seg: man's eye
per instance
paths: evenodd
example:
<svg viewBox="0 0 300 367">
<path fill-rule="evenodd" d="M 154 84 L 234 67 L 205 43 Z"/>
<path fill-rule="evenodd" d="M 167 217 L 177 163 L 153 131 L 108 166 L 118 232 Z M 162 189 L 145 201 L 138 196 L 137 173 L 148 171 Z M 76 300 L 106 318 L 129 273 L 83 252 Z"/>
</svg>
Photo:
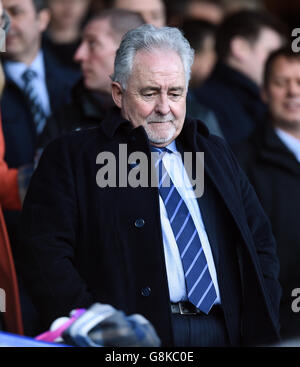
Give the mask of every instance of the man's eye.
<svg viewBox="0 0 300 367">
<path fill-rule="evenodd" d="M 17 16 L 21 14 L 22 14 L 22 10 L 18 8 L 14 8 L 10 10 L 10 14 L 13 18 L 13 16 Z"/>
<path fill-rule="evenodd" d="M 90 39 L 86 41 L 89 48 L 92 49 L 93 49 L 97 47 L 98 43 L 97 41 L 93 39 Z"/>
<path fill-rule="evenodd" d="M 283 80 L 275 80 L 273 81 L 274 85 L 275 85 L 279 87 L 282 87 L 286 85 L 287 83 Z"/>
<path fill-rule="evenodd" d="M 174 99 L 178 99 L 181 95 L 182 94 L 176 93 L 172 93 L 171 92 L 170 97 Z"/>
</svg>

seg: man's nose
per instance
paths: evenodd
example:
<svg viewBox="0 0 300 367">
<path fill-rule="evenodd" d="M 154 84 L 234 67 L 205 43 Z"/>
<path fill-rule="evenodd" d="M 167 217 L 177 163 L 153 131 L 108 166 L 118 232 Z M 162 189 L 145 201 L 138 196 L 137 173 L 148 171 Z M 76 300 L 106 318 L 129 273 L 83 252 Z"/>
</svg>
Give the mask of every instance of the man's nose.
<svg viewBox="0 0 300 367">
<path fill-rule="evenodd" d="M 293 80 L 288 83 L 288 94 L 291 95 L 300 95 L 300 85 L 299 81 L 297 81 Z"/>
<path fill-rule="evenodd" d="M 159 95 L 157 99 L 155 111 L 160 114 L 165 115 L 169 113 L 170 112 L 170 108 L 168 96 L 166 95 Z"/>
<path fill-rule="evenodd" d="M 84 42 L 82 42 L 77 49 L 74 56 L 74 61 L 79 63 L 83 61 L 87 56 L 87 48 Z"/>
</svg>

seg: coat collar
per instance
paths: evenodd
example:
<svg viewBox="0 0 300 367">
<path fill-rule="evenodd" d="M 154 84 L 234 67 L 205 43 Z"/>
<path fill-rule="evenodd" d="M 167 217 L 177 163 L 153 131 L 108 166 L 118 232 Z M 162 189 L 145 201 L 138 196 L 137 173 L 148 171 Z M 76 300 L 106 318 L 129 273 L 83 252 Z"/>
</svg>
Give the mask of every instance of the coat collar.
<svg viewBox="0 0 300 367">
<path fill-rule="evenodd" d="M 113 108 L 109 110 L 106 116 L 102 122 L 100 126 L 100 128 L 102 131 L 108 138 L 113 139 L 117 132 L 122 126 L 126 126 L 128 130 L 132 130 L 130 122 L 122 117 L 120 111 L 119 107 L 114 106 Z"/>
<path fill-rule="evenodd" d="M 257 130 L 250 140 L 254 147 L 258 159 L 269 163 L 275 166 L 281 167 L 286 170 L 287 169 L 293 173 L 300 174 L 300 165 L 293 153 L 287 148 L 277 135 L 270 123 L 267 126 Z"/>
<path fill-rule="evenodd" d="M 223 80 L 227 84 L 238 87 L 238 90 L 243 90 L 254 97 L 260 99 L 260 90 L 257 84 L 249 78 L 244 74 L 224 63 L 218 62 L 215 67 L 214 71 L 212 74 L 212 78 L 216 77 L 218 79 Z"/>
<path fill-rule="evenodd" d="M 85 117 L 99 121 L 103 120 L 106 113 L 114 104 L 111 94 L 107 93 L 103 93 L 92 91 L 87 89 L 84 85 L 82 77 L 73 87 L 71 92 L 72 98 L 72 103 L 76 104 L 80 108 L 81 112 Z"/>
<path fill-rule="evenodd" d="M 115 106 L 110 110 L 100 126 L 102 130 L 106 136 L 112 139 L 122 127 L 129 131 L 133 131 L 137 129 L 144 129 L 140 127 L 133 129 L 130 122 L 122 117 L 119 108 Z M 208 128 L 199 120 L 192 119 L 186 118 L 181 132 L 178 139 L 183 141 L 188 146 L 192 148 L 196 148 L 197 144 L 196 142 L 197 134 L 200 134 L 207 137 L 210 135 Z"/>
</svg>

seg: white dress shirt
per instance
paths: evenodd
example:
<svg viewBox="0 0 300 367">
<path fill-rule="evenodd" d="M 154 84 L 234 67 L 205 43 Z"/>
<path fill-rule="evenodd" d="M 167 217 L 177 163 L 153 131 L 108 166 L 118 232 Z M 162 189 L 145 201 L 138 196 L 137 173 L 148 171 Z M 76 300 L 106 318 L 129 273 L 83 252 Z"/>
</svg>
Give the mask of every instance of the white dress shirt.
<svg viewBox="0 0 300 367">
<path fill-rule="evenodd" d="M 193 189 L 186 172 L 180 155 L 177 150 L 175 141 L 166 147 L 176 154 L 164 154 L 163 159 L 163 164 L 179 193 L 184 200 L 192 217 L 200 238 L 201 242 L 208 264 L 209 271 L 215 287 L 217 296 L 215 304 L 220 303 L 220 295 L 215 266 L 211 249 L 202 218 L 199 206 L 193 193 Z M 164 249 L 168 282 L 171 302 L 177 302 L 187 300 L 187 294 L 183 267 L 179 252 L 163 200 L 159 196 L 160 208 L 160 214 L 162 229 Z"/>
<path fill-rule="evenodd" d="M 26 69 L 29 68 L 37 73 L 37 78 L 35 78 L 33 82 L 36 93 L 39 97 L 40 102 L 47 117 L 51 114 L 51 110 L 49 96 L 46 83 L 45 72 L 44 59 L 42 51 L 40 51 L 35 59 L 30 66 L 27 65 L 21 62 L 9 61 L 5 62 L 5 70 L 7 74 L 15 83 L 22 91 L 24 88 L 24 82 L 22 76 Z"/>
<path fill-rule="evenodd" d="M 300 162 L 300 140 L 282 130 L 278 128 L 276 128 L 275 131 L 277 135 L 284 144 L 295 156 L 298 162 Z"/>
</svg>

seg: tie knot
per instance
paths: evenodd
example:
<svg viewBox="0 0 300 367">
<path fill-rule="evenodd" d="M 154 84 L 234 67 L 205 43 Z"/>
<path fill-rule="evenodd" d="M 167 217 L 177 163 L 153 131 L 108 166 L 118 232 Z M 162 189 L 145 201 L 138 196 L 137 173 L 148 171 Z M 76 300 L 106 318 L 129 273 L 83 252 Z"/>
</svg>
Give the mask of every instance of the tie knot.
<svg viewBox="0 0 300 367">
<path fill-rule="evenodd" d="M 29 83 L 30 82 L 35 78 L 37 77 L 37 73 L 33 70 L 32 69 L 28 69 L 22 74 L 22 78 L 25 83 Z"/>
<path fill-rule="evenodd" d="M 151 152 L 158 152 L 159 154 L 164 153 L 172 153 L 172 151 L 166 147 L 159 148 L 157 147 L 151 146 Z"/>
</svg>

